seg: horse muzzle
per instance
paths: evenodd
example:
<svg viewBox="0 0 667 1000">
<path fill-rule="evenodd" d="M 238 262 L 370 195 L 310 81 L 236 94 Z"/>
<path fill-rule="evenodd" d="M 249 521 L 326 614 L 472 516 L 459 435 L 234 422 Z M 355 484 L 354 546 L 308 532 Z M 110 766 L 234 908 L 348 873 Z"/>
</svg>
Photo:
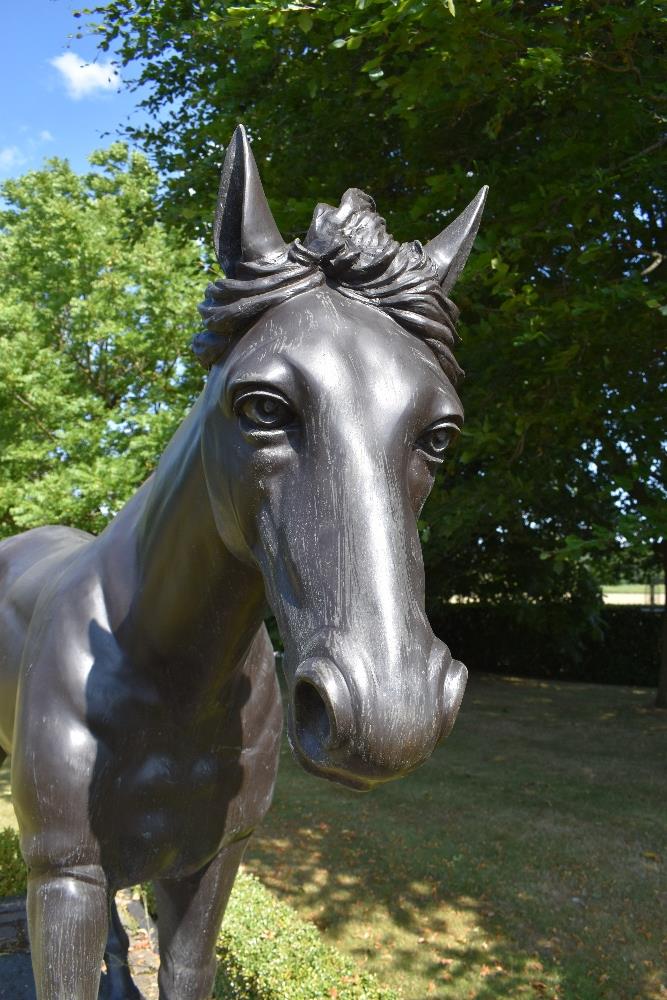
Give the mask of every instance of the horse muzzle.
<svg viewBox="0 0 667 1000">
<path fill-rule="evenodd" d="M 463 664 L 451 658 L 446 646 L 435 640 L 427 674 L 432 677 L 435 664 L 435 684 L 420 691 L 418 683 L 409 682 L 404 692 L 391 686 L 375 692 L 375 698 L 369 698 L 367 685 L 361 685 L 347 678 L 334 661 L 325 657 L 312 657 L 301 662 L 289 680 L 288 734 L 291 746 L 299 763 L 309 772 L 358 790 L 368 790 L 377 784 L 400 777 L 413 770 L 428 758 L 437 744 L 449 734 L 456 718 L 466 685 L 467 671 Z M 357 693 L 361 687 L 367 692 L 363 698 Z"/>
</svg>

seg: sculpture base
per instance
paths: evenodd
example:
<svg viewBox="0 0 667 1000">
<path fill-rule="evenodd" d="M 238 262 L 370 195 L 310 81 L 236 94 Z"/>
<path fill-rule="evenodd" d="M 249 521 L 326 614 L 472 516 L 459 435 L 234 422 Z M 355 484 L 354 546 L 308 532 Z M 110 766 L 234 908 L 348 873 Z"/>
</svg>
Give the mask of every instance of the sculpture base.
<svg viewBox="0 0 667 1000">
<path fill-rule="evenodd" d="M 36 996 L 31 961 L 29 953 L 18 952 L 11 954 L 0 954 L 0 1000 L 35 1000 Z"/>
<path fill-rule="evenodd" d="M 36 995 L 29 948 L 25 897 L 8 897 L 0 899 L 0 1000 L 36 1000 Z M 156 952 L 157 935 L 155 925 L 145 914 L 142 905 L 133 900 L 129 891 L 125 890 L 117 894 L 117 902 L 121 916 L 130 936 L 130 962 L 135 982 L 145 1000 L 157 1000 L 157 990 L 156 975 L 159 962 Z M 100 1000 L 105 997 L 105 978 L 103 974 L 100 991 Z"/>
<path fill-rule="evenodd" d="M 29 949 L 25 901 L 25 897 L 8 897 L 0 900 L 0 1000 L 35 1000 L 35 990 Z"/>
</svg>

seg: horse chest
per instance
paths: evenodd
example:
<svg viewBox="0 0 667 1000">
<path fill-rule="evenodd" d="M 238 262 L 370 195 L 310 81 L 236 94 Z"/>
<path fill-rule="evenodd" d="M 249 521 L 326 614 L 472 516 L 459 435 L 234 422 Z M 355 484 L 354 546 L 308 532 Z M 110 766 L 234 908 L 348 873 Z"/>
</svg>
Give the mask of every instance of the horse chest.
<svg viewBox="0 0 667 1000">
<path fill-rule="evenodd" d="M 113 779 L 102 783 L 99 790 L 104 801 L 98 814 L 102 814 L 101 833 L 110 832 L 116 845 L 114 862 L 110 865 L 122 881 L 134 881 L 151 877 L 173 877 L 196 871 L 215 854 L 223 842 L 236 836 L 243 825 L 234 802 L 241 784 L 238 754 L 208 751 L 183 753 L 157 746 L 128 756 L 112 765 Z"/>
<path fill-rule="evenodd" d="M 161 750 L 148 751 L 143 758 L 130 764 L 119 778 L 122 797 L 135 800 L 137 804 L 172 806 L 183 808 L 193 808 L 198 801 L 209 799 L 220 785 L 223 773 L 222 760 L 213 753 L 183 756 Z"/>
<path fill-rule="evenodd" d="M 149 878 L 180 877 L 199 870 L 224 845 L 248 834 L 264 815 L 269 804 L 274 780 L 277 747 L 273 747 L 272 727 L 249 732 L 242 720 L 248 701 L 245 685 L 241 684 L 245 699 L 232 688 L 221 699 L 205 704 L 175 698 L 149 681 L 119 672 L 89 707 L 88 724 L 98 747 L 90 788 L 93 800 L 94 832 L 102 847 L 103 864 L 118 885 L 129 884 Z"/>
</svg>

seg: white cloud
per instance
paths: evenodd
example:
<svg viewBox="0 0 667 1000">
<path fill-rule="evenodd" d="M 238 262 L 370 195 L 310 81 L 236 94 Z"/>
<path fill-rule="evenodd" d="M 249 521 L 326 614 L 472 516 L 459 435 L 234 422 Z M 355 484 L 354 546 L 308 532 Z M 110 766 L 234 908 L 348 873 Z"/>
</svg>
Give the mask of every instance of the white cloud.
<svg viewBox="0 0 667 1000">
<path fill-rule="evenodd" d="M 50 131 L 46 129 L 39 131 L 39 140 L 43 142 L 50 142 L 54 140 L 54 137 Z"/>
<path fill-rule="evenodd" d="M 120 82 L 120 77 L 111 60 L 104 62 L 87 62 L 72 52 L 67 52 L 50 60 L 51 64 L 60 72 L 64 80 L 68 95 L 73 99 L 77 100 L 97 93 L 116 89 Z"/>
<path fill-rule="evenodd" d="M 11 171 L 25 163 L 26 159 L 20 148 L 14 145 L 0 148 L 0 171 L 6 172 Z"/>
</svg>

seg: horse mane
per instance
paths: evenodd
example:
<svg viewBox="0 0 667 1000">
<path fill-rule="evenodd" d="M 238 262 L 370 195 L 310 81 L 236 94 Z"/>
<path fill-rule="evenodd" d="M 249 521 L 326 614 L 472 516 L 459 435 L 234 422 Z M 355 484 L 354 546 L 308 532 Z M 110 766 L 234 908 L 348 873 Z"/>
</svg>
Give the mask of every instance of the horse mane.
<svg viewBox="0 0 667 1000">
<path fill-rule="evenodd" d="M 199 307 L 205 328 L 193 340 L 193 349 L 201 364 L 207 368 L 222 358 L 231 344 L 240 336 L 268 309 L 306 291 L 326 283 L 344 295 L 379 308 L 407 331 L 420 337 L 434 352 L 445 374 L 454 384 L 463 374 L 452 352 L 459 339 L 455 327 L 459 310 L 445 295 L 438 280 L 436 264 L 418 241 L 400 244 L 387 232 L 385 220 L 377 213 L 372 198 L 358 189 L 348 189 L 337 208 L 322 203 L 316 207 L 311 225 L 303 242 L 297 239 L 280 251 L 258 260 L 239 263 L 234 277 L 216 281 L 208 285 L 203 303 Z"/>
</svg>

